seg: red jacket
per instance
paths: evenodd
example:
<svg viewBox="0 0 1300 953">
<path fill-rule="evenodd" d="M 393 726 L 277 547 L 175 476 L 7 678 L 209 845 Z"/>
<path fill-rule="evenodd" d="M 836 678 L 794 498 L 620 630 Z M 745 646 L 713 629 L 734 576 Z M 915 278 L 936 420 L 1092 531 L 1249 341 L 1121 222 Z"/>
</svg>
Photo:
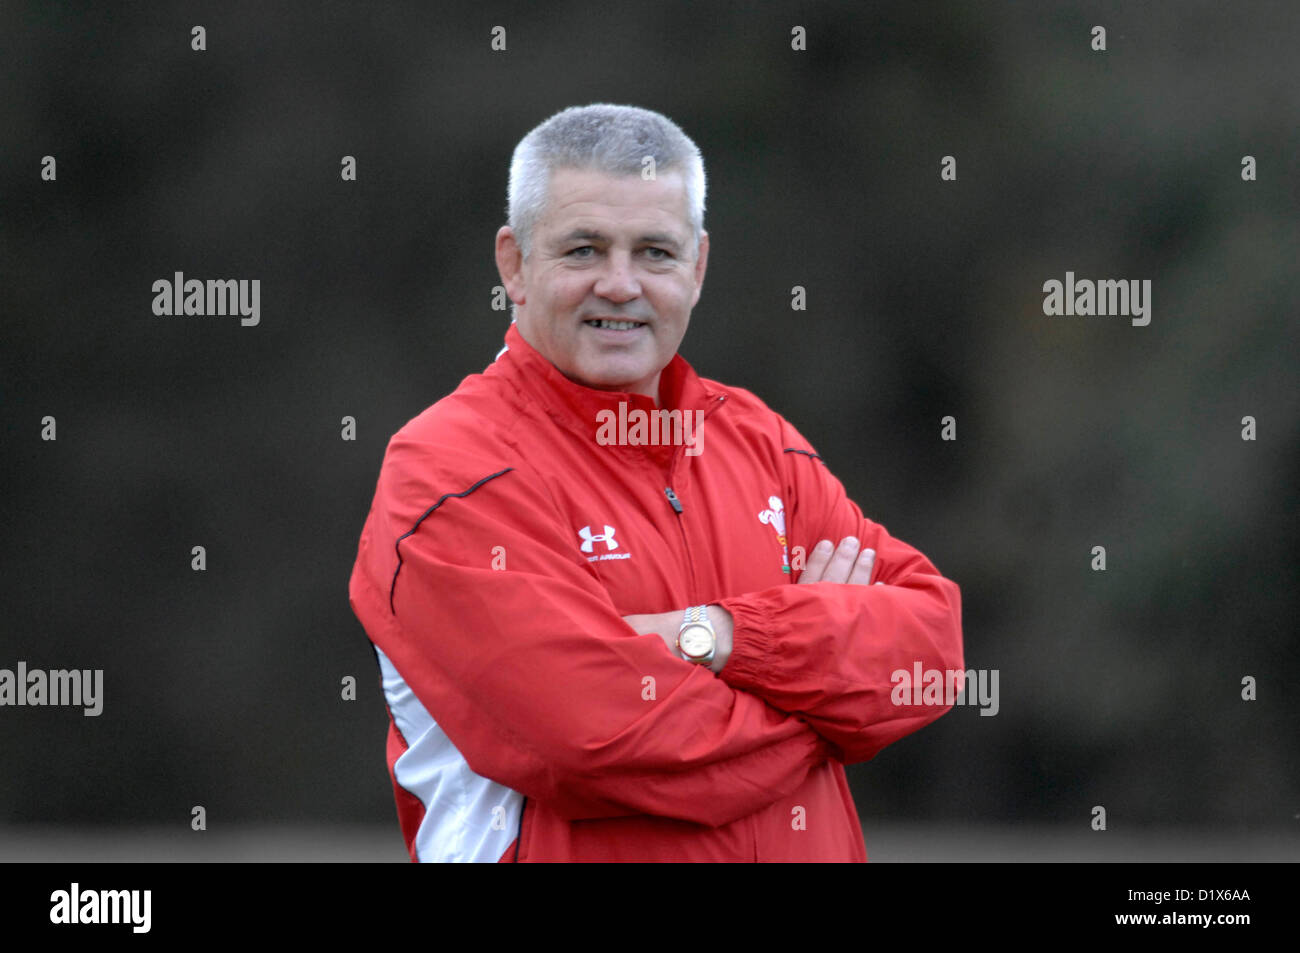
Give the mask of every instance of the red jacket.
<svg viewBox="0 0 1300 953">
<path fill-rule="evenodd" d="M 865 861 L 867 852 L 842 765 L 868 760 L 886 746 L 939 717 L 949 706 L 893 703 L 891 672 L 963 669 L 959 589 L 921 554 L 864 516 L 812 448 L 785 420 L 747 391 L 702 379 L 677 355 L 660 377 L 664 407 L 702 412 L 695 446 L 644 445 L 648 432 L 609 444 L 608 415 L 656 409 L 644 396 L 593 390 L 567 380 L 511 326 L 499 359 L 401 428 L 389 444 L 350 580 L 350 602 L 377 651 L 390 718 L 388 760 L 403 832 L 413 860 Z M 666 611 L 717 602 L 734 615 L 734 651 L 720 675 L 676 657 L 657 635 L 637 635 L 620 616 Z M 852 534 L 877 552 L 872 585 L 795 585 L 802 558 L 823 537 L 835 542 Z"/>
</svg>

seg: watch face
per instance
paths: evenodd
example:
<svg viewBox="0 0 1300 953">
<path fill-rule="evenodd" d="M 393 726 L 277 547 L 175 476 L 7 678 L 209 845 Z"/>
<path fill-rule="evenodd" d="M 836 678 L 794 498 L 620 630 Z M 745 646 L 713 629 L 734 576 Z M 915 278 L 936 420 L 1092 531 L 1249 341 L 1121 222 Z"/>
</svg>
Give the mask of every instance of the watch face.
<svg viewBox="0 0 1300 953">
<path fill-rule="evenodd" d="M 713 635 L 704 627 L 696 625 L 687 627 L 679 633 L 679 644 L 684 654 L 691 657 L 699 657 L 707 655 L 713 646 Z"/>
</svg>

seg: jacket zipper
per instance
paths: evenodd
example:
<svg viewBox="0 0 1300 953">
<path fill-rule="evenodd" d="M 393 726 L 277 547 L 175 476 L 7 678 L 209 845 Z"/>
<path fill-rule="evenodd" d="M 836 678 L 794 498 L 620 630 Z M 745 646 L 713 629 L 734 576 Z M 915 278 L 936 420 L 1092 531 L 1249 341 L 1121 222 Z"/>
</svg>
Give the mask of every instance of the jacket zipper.
<svg viewBox="0 0 1300 953">
<path fill-rule="evenodd" d="M 676 519 L 687 561 L 690 578 L 690 600 L 692 605 L 697 604 L 697 583 L 695 569 L 682 518 L 684 507 L 680 500 L 670 485 L 664 488 L 665 495 L 676 515 Z"/>
<path fill-rule="evenodd" d="M 671 485 L 664 487 L 663 493 L 676 515 L 684 550 L 686 554 L 691 581 L 691 605 L 698 604 L 697 583 L 694 564 L 686 534 L 683 520 L 684 506 Z M 753 858 L 757 863 L 759 856 L 759 834 L 757 819 L 752 815 L 748 818 L 749 834 L 753 850 Z M 669 469 L 669 481 L 672 482 L 680 456 L 675 454 Z M 725 399 L 724 394 L 706 411 L 705 418 L 719 407 Z"/>
<path fill-rule="evenodd" d="M 690 574 L 690 600 L 693 605 L 698 603 L 698 583 L 693 558 L 685 530 L 683 519 L 684 506 L 671 485 L 663 487 L 664 493 L 677 518 L 677 522 Z M 677 465 L 683 454 L 683 448 L 679 448 L 674 455 L 669 468 L 669 479 L 670 485 L 676 471 Z M 706 420 L 725 400 L 725 395 L 721 395 L 705 412 L 704 417 Z"/>
</svg>

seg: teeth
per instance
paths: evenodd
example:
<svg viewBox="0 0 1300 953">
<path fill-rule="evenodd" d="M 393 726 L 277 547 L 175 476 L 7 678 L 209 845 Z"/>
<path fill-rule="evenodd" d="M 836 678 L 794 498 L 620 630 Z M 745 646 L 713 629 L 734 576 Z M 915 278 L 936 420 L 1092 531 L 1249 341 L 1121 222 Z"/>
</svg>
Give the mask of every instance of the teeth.
<svg viewBox="0 0 1300 953">
<path fill-rule="evenodd" d="M 620 330 L 629 330 L 639 326 L 643 323 L 642 322 L 601 319 L 585 322 L 598 328 Z"/>
</svg>

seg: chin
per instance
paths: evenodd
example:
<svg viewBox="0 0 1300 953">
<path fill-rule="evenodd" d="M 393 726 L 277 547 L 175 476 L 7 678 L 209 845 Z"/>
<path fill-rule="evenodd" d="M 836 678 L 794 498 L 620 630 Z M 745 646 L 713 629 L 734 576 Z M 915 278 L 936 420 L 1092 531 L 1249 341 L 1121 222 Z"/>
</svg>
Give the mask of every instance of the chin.
<svg viewBox="0 0 1300 953">
<path fill-rule="evenodd" d="M 598 390 L 632 392 L 644 378 L 637 378 L 633 380 L 628 380 L 622 377 L 588 379 L 588 386 Z"/>
<path fill-rule="evenodd" d="M 631 369 L 625 368 L 604 368 L 592 369 L 590 373 L 583 374 L 581 379 L 587 382 L 587 386 L 602 390 L 629 391 L 635 387 L 641 382 L 652 376 L 652 372 L 646 371 L 640 368 Z"/>
</svg>

